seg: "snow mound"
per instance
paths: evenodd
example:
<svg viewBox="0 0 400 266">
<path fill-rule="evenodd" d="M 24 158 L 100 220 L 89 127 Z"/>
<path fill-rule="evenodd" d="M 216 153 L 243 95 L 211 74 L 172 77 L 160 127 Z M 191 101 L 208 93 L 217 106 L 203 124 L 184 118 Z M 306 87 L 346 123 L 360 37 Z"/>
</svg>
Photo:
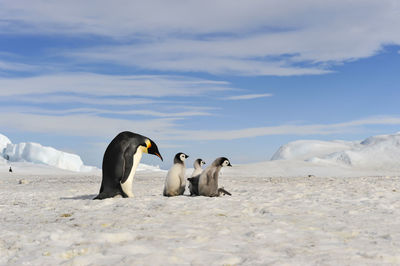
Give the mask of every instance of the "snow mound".
<svg viewBox="0 0 400 266">
<path fill-rule="evenodd" d="M 298 140 L 287 144 L 280 147 L 276 153 L 272 156 L 271 160 L 306 160 L 315 157 L 322 156 L 336 152 L 345 150 L 350 149 L 357 146 L 358 142 L 350 142 L 337 140 L 335 141 L 329 141 L 307 140 Z"/>
<path fill-rule="evenodd" d="M 291 142 L 281 147 L 270 160 L 301 160 L 316 163 L 354 167 L 366 169 L 400 169 L 400 132 L 392 135 L 382 135 L 370 137 L 360 142 L 332 141 L 313 141 L 311 140 Z"/>
<path fill-rule="evenodd" d="M 29 162 L 48 165 L 67 170 L 79 172 L 88 172 L 94 169 L 92 167 L 84 165 L 81 159 L 78 155 L 64 152 L 55 149 L 55 148 L 43 146 L 41 144 L 29 142 L 30 143 L 8 144 L 6 148 L 3 152 L 3 157 L 10 161 L 15 162 Z"/>
<path fill-rule="evenodd" d="M 4 152 L 2 151 L 8 146 L 6 145 L 11 144 L 11 142 L 9 138 L 1 134 L 0 135 L 0 154 Z"/>
<path fill-rule="evenodd" d="M 152 171 L 161 172 L 165 172 L 165 170 L 160 169 L 160 166 L 158 165 L 156 166 L 144 164 L 140 163 L 138 166 L 137 171 Z"/>
</svg>

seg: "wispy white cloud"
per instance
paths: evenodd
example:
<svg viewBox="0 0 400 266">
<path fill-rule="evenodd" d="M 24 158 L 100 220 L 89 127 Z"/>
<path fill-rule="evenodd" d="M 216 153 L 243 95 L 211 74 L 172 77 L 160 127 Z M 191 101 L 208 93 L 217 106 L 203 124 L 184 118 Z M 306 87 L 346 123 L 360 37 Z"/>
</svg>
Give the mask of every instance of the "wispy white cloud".
<svg viewBox="0 0 400 266">
<path fill-rule="evenodd" d="M 107 97 L 98 97 L 91 95 L 80 94 L 74 95 L 63 95 L 57 94 L 57 90 L 55 93 L 49 94 L 36 94 L 10 95 L 4 96 L 0 98 L 0 102 L 12 102 L 16 103 L 37 104 L 72 104 L 92 105 L 111 106 L 131 106 L 144 105 L 159 104 L 168 103 L 168 101 L 164 101 L 155 99 L 134 97 L 115 97 L 111 96 Z"/>
<path fill-rule="evenodd" d="M 16 71 L 30 71 L 30 72 L 35 70 L 39 68 L 36 66 L 20 63 L 13 62 L 9 61 L 1 61 L 0 59 L 0 72 L 1 70 Z"/>
<path fill-rule="evenodd" d="M 132 75 L 128 76 L 114 75 L 105 75 L 89 73 L 69 73 L 63 74 L 46 75 L 22 78 L 0 78 L 0 87 L 3 88 L 0 92 L 0 96 L 6 96 L 30 94 L 47 94 L 59 92 L 82 94 L 98 96 L 132 96 L 151 97 L 158 98 L 168 96 L 195 96 L 220 91 L 233 90 L 227 82 L 201 79 L 179 76 L 153 75 Z"/>
<path fill-rule="evenodd" d="M 122 0 L 111 3 L 107 1 L 77 1 L 51 2 L 40 0 L 38 1 L 3 1 L 0 5 L 0 33 L 27 34 L 45 34 L 75 36 L 95 35 L 113 39 L 107 47 L 100 43 L 98 47 L 64 51 L 64 55 L 88 62 L 105 61 L 147 69 L 167 71 L 181 71 L 185 72 L 198 71 L 219 74 L 233 73 L 241 75 L 289 75 L 322 74 L 329 72 L 329 64 L 368 57 L 377 53 L 387 44 L 400 44 L 399 14 L 400 8 L 398 0 L 355 0 L 350 2 L 345 0 L 329 0 L 325 1 L 311 0 L 294 2 L 289 0 L 249 1 L 239 0 L 233 4 L 225 0 L 209 1 L 167 1 L 128 1 Z"/>
<path fill-rule="evenodd" d="M 4 104 L 2 109 L 3 113 L 14 111 L 9 115 L 24 115 L 28 113 L 40 115 L 77 116 L 81 115 L 94 116 L 132 117 L 136 119 L 148 119 L 148 117 L 163 118 L 173 118 L 178 119 L 199 116 L 215 116 L 215 111 L 219 108 L 198 100 L 212 96 L 216 98 L 219 93 L 229 91 L 234 93 L 237 89 L 232 88 L 228 82 L 179 76 L 157 75 L 131 75 L 127 76 L 115 75 L 106 75 L 87 73 L 67 73 L 63 74 L 46 75 L 30 77 L 0 78 L 0 103 Z M 52 122 L 45 117 L 44 121 Z M 37 108 L 38 104 L 42 107 Z"/>
<path fill-rule="evenodd" d="M 350 133 L 362 127 L 377 125 L 400 125 L 400 117 L 394 117 L 389 116 L 385 117 L 374 117 L 333 124 L 311 124 L 289 125 L 285 124 L 283 125 L 263 127 L 245 128 L 233 130 L 223 130 L 219 131 L 203 130 L 183 131 L 185 132 L 171 131 L 167 138 L 172 140 L 176 139 L 185 140 L 231 140 L 273 135 L 295 135 L 299 136 L 308 135 L 320 135 L 341 134 Z"/>
<path fill-rule="evenodd" d="M 59 116 L 82 115 L 100 116 L 109 115 L 119 115 L 132 116 L 137 118 L 137 116 L 146 116 L 164 118 L 180 118 L 198 116 L 212 116 L 213 114 L 209 112 L 205 112 L 201 106 L 196 111 L 196 107 L 193 107 L 188 110 L 184 110 L 188 108 L 180 107 L 178 108 L 183 110 L 179 112 L 165 112 L 157 111 L 149 109 L 135 109 L 121 110 L 102 108 L 85 108 L 61 109 L 53 110 L 55 109 L 36 108 L 20 106 L 12 106 L 14 107 L 0 108 L 0 112 L 13 111 L 13 112 L 26 113 L 41 115 L 55 115 Z"/>
<path fill-rule="evenodd" d="M 278 76 L 307 75 L 325 74 L 332 72 L 322 67 L 317 67 L 293 66 L 289 60 L 270 60 L 263 58 L 267 56 L 276 56 L 272 53 L 269 54 L 259 53 L 255 56 L 253 51 L 245 56 L 242 52 L 247 50 L 244 47 L 240 53 L 234 55 L 234 51 L 230 52 L 226 55 L 227 51 L 219 53 L 219 50 L 230 50 L 236 41 L 234 40 L 227 40 L 220 44 L 195 40 L 190 41 L 182 40 L 175 40 L 171 42 L 167 41 L 163 43 L 159 41 L 156 43 L 148 43 L 139 45 L 133 44 L 129 46 L 120 46 L 116 45 L 112 46 L 87 49 L 79 51 L 65 52 L 65 56 L 75 58 L 81 62 L 91 61 L 92 62 L 105 62 L 137 67 L 154 70 L 185 72 L 206 72 L 214 74 L 227 74 L 252 76 L 255 75 L 274 75 Z M 253 46 L 262 45 L 262 43 L 254 43 Z M 205 44 L 198 47 L 198 43 Z"/>
<path fill-rule="evenodd" d="M 21 130 L 27 132 L 52 133 L 62 135 L 85 136 L 110 137 L 121 131 L 128 130 L 144 133 L 154 136 L 168 145 L 168 141 L 185 140 L 195 141 L 212 140 L 229 140 L 250 138 L 273 135 L 322 135 L 350 133 L 368 126 L 381 125 L 400 125 L 400 117 L 393 116 L 376 117 L 372 117 L 332 124 L 285 124 L 273 126 L 246 128 L 239 128 L 234 130 L 182 129 L 177 122 L 181 119 L 172 117 L 166 118 L 139 120 L 131 119 L 111 118 L 88 114 L 72 114 L 59 116 L 58 115 L 25 113 L 3 111 L 0 117 L 0 124 L 7 127 L 7 130 Z"/>
<path fill-rule="evenodd" d="M 262 98 L 268 97 L 272 97 L 273 95 L 269 93 L 264 93 L 266 94 L 247 94 L 241 95 L 231 96 L 224 98 L 227 100 L 248 100 Z"/>
<path fill-rule="evenodd" d="M 0 118 L 0 124 L 6 126 L 7 130 L 18 130 L 26 132 L 47 133 L 54 133 L 59 135 L 80 136 L 93 136 L 110 137 L 121 131 L 129 130 L 137 132 L 150 133 L 157 136 L 169 130 L 175 126 L 176 118 L 153 119 L 139 120 L 128 120 L 124 119 L 110 118 L 84 114 L 68 115 L 61 116 L 34 114 L 14 112 L 5 112 Z"/>
</svg>

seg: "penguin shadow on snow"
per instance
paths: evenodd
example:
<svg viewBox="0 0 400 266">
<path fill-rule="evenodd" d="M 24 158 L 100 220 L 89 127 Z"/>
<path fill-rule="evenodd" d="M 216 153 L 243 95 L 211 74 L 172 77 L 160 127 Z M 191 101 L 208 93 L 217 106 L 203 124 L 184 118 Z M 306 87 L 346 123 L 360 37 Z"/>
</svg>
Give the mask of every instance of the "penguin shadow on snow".
<svg viewBox="0 0 400 266">
<path fill-rule="evenodd" d="M 97 194 L 88 194 L 86 195 L 81 195 L 70 197 L 60 197 L 60 200 L 88 200 L 88 199 L 92 200 Z"/>
</svg>

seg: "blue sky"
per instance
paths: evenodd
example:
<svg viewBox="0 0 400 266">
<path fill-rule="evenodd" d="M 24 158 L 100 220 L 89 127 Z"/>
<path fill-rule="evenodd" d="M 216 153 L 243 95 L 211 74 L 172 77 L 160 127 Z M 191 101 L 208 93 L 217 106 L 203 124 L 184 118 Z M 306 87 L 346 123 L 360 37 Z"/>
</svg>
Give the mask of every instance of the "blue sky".
<svg viewBox="0 0 400 266">
<path fill-rule="evenodd" d="M 372 135 L 395 133 L 400 129 L 400 27 L 400 3 L 396 0 L 370 1 L 366 0 L 342 1 L 148 1 L 28 1 L 5 1 L 0 2 L 0 131 L 15 143 L 32 141 L 80 155 L 86 164 L 100 166 L 105 147 L 117 133 L 126 129 L 151 137 L 158 145 L 165 160 L 162 164 L 156 157 L 145 156 L 142 162 L 169 168 L 175 153 L 182 151 L 190 155 L 189 165 L 198 156 L 209 162 L 219 156 L 227 156 L 234 164 L 268 160 L 281 145 L 297 139 L 343 140 L 360 140 Z"/>
</svg>

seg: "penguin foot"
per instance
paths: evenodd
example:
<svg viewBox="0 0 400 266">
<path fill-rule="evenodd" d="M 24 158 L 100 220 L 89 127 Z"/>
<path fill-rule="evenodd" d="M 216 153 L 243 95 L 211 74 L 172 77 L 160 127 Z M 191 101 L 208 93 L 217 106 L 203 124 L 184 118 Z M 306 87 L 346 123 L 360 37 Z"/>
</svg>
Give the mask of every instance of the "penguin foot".
<svg viewBox="0 0 400 266">
<path fill-rule="evenodd" d="M 222 187 L 218 189 L 218 195 L 224 194 L 222 195 L 227 195 L 231 196 L 232 194 L 224 189 L 223 187 Z"/>
<path fill-rule="evenodd" d="M 92 199 L 95 200 L 101 200 L 109 197 L 104 194 L 106 193 L 99 193 L 99 195 L 98 195 L 94 198 Z"/>
<path fill-rule="evenodd" d="M 100 200 L 108 198 L 121 197 L 126 198 L 124 197 L 128 197 L 126 195 L 116 192 L 112 193 L 108 192 L 104 192 L 104 191 L 100 193 L 99 194 L 99 195 L 92 199 L 95 200 Z"/>
</svg>

